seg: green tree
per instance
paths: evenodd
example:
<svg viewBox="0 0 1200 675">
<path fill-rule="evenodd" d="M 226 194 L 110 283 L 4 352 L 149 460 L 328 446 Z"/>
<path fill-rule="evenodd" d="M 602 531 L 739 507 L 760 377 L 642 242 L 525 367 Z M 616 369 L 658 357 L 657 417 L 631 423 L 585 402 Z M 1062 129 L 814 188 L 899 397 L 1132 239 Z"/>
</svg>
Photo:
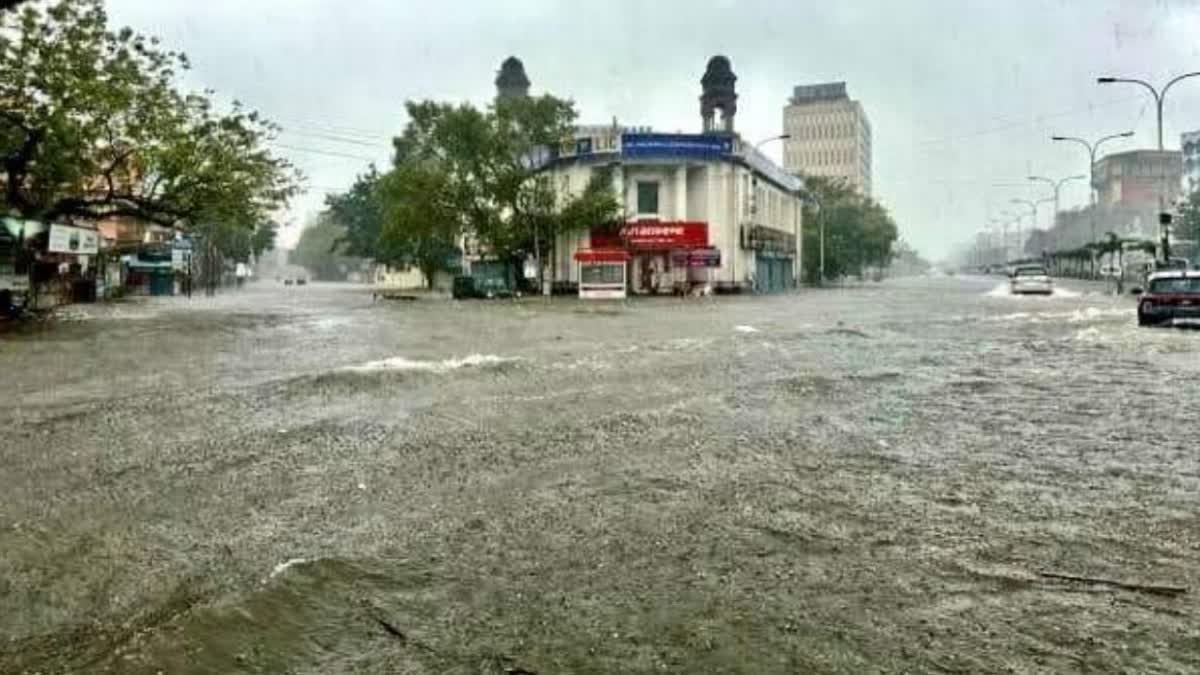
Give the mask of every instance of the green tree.
<svg viewBox="0 0 1200 675">
<path fill-rule="evenodd" d="M 343 247 L 340 243 L 345 233 L 345 228 L 331 219 L 328 213 L 323 212 L 303 230 L 295 248 L 290 253 L 288 263 L 304 267 L 315 279 L 329 281 L 344 280 L 346 272 L 353 261 L 345 255 Z"/>
<path fill-rule="evenodd" d="M 554 230 L 565 232 L 575 232 L 597 227 L 601 229 L 614 230 L 620 227 L 623 217 L 622 205 L 613 187 L 613 178 L 610 169 L 594 169 L 585 190 L 578 195 L 561 197 Z"/>
<path fill-rule="evenodd" d="M 251 254 L 256 258 L 260 258 L 266 252 L 274 249 L 278 231 L 278 224 L 272 221 L 261 223 L 256 226 L 251 236 L 250 245 Z"/>
<path fill-rule="evenodd" d="M 433 272 L 446 267 L 459 237 L 467 233 L 498 256 L 517 259 L 530 254 L 540 259 L 550 252 L 557 232 L 614 222 L 620 218 L 620 204 L 611 189 L 611 176 L 601 170 L 580 195 L 559 195 L 544 172 L 547 158 L 571 133 L 575 113 L 572 103 L 549 96 L 501 99 L 489 110 L 429 101 L 406 103 L 409 120 L 402 134 L 394 140 L 395 155 L 392 169 L 381 175 L 371 168 L 344 194 L 331 196 L 327 202 L 331 215 L 347 228 L 344 240 L 351 251 L 386 263 L 417 264 L 432 283 Z"/>
<path fill-rule="evenodd" d="M 385 264 L 395 263 L 398 259 L 388 259 L 379 248 L 383 224 L 382 205 L 378 193 L 381 176 L 372 164 L 366 172 L 357 176 L 350 189 L 343 193 L 333 194 L 326 196 L 326 205 L 330 218 L 345 228 L 345 233 L 340 243 L 349 255 L 371 258 Z"/>
<path fill-rule="evenodd" d="M 441 162 L 431 159 L 419 161 L 409 161 L 399 165 L 380 180 L 378 191 L 382 214 L 382 228 L 377 249 L 377 259 L 395 263 L 416 265 L 422 272 L 428 285 L 432 288 L 437 272 L 448 268 L 450 259 L 457 253 L 456 245 L 461 229 L 462 216 L 455 198 L 453 179 Z"/>
<path fill-rule="evenodd" d="M 1193 258 L 1198 254 L 1200 243 L 1200 191 L 1192 191 L 1179 209 L 1178 222 L 1173 228 L 1175 233 L 1173 238 L 1191 242 L 1191 251 Z"/>
<path fill-rule="evenodd" d="M 881 204 L 859 194 L 842 179 L 812 176 L 804 179 L 807 193 L 802 234 L 805 254 L 803 261 L 804 278 L 811 283 L 822 281 L 820 271 L 821 230 L 824 226 L 824 259 L 825 279 L 834 279 L 852 275 L 863 277 L 873 268 L 878 274 L 891 263 L 894 245 L 898 238 L 898 230 L 891 216 Z"/>
<path fill-rule="evenodd" d="M 97 219 L 107 216 L 130 216 L 161 224 L 211 228 L 214 222 L 251 230 L 296 192 L 299 175 L 289 164 L 264 149 L 277 128 L 236 103 L 228 114 L 214 112 L 209 93 L 183 94 L 175 86 L 176 73 L 190 66 L 185 55 L 160 48 L 158 39 L 141 36 L 126 28 L 110 32 L 102 0 L 60 0 L 48 6 L 36 3 L 0 15 L 0 156 L 3 162 L 3 191 L 0 210 L 43 220 Z"/>
</svg>

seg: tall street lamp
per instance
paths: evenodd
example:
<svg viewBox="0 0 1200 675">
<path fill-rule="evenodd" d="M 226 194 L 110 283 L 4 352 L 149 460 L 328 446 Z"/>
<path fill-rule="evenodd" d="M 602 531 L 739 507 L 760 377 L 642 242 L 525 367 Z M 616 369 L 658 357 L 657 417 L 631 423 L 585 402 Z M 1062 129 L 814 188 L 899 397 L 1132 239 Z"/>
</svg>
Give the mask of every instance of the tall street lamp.
<svg viewBox="0 0 1200 675">
<path fill-rule="evenodd" d="M 1001 240 L 1001 252 L 1003 257 L 1002 264 L 1008 263 L 1009 245 L 1009 226 L 1013 223 L 1014 215 L 1008 211 L 1004 211 L 999 214 L 999 217 L 992 220 L 993 225 L 999 224 L 1002 231 Z"/>
<path fill-rule="evenodd" d="M 1037 229 L 1037 207 L 1041 204 L 1048 203 L 1054 201 L 1053 199 L 1042 199 L 1034 201 L 1023 199 L 1015 198 L 1010 200 L 1010 203 L 1026 205 L 1030 207 L 1031 223 L 1031 230 Z M 1018 256 L 1022 254 L 1023 245 L 1020 228 L 1018 224 L 1017 245 Z"/>
<path fill-rule="evenodd" d="M 1103 77 L 1096 78 L 1098 84 L 1123 83 L 1131 83 L 1140 85 L 1149 90 L 1156 100 L 1157 125 L 1157 137 L 1158 149 L 1161 153 L 1164 149 L 1163 140 L 1163 105 L 1165 97 L 1170 87 L 1181 80 L 1192 77 L 1200 76 L 1200 71 L 1181 74 L 1170 80 L 1162 87 L 1161 91 L 1145 81 L 1131 78 Z M 1166 181 L 1165 162 L 1159 196 L 1160 228 L 1160 233 L 1163 243 L 1163 252 L 1164 258 L 1169 257 L 1169 234 L 1164 227 L 1169 216 L 1165 215 L 1165 203 L 1167 190 Z"/>
<path fill-rule="evenodd" d="M 787 133 L 777 135 L 761 140 L 753 145 L 756 151 L 761 146 L 769 142 L 780 140 L 787 140 L 791 138 L 791 134 Z"/>
<path fill-rule="evenodd" d="M 1075 175 L 1056 180 L 1048 177 L 1040 176 L 1030 176 L 1027 178 L 1031 181 L 1048 183 L 1051 187 L 1053 191 L 1053 197 L 1054 211 L 1051 226 L 1051 231 L 1053 231 L 1056 225 L 1057 215 L 1060 210 L 1060 191 L 1063 184 L 1068 181 L 1086 179 L 1089 177 L 1082 175 Z M 1094 240 L 1094 214 L 1093 216 L 1092 236 Z M 1055 247 L 1057 250 L 1057 234 L 1055 234 Z"/>
<path fill-rule="evenodd" d="M 1087 149 L 1087 173 L 1088 177 L 1087 196 L 1087 221 L 1090 228 L 1090 243 L 1096 243 L 1096 203 L 1098 199 L 1098 190 L 1096 186 L 1096 155 L 1100 150 L 1100 145 L 1118 138 L 1128 138 L 1134 134 L 1131 130 L 1100 137 L 1091 143 L 1077 136 L 1051 136 L 1049 141 L 1068 141 L 1074 143 L 1078 143 Z M 1096 262 L 1092 261 L 1092 268 L 1096 267 Z"/>
<path fill-rule="evenodd" d="M 1106 77 L 1097 78 L 1097 84 L 1128 83 L 1138 84 L 1149 90 L 1156 100 L 1157 124 L 1157 134 L 1158 150 L 1163 151 L 1163 104 L 1165 96 L 1170 87 L 1181 80 L 1192 77 L 1200 76 L 1200 71 L 1182 74 L 1167 82 L 1160 91 L 1150 84 L 1142 80 L 1130 78 Z"/>
</svg>

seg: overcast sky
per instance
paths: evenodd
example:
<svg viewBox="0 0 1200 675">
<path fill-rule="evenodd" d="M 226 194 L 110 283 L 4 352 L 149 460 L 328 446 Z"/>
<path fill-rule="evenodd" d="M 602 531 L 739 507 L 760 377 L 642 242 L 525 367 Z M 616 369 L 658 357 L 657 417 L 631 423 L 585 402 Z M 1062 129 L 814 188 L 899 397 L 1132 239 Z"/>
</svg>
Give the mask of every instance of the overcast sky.
<svg viewBox="0 0 1200 675">
<path fill-rule="evenodd" d="M 422 98 L 487 103 L 500 60 L 514 54 L 523 60 L 535 91 L 575 99 L 582 122 L 650 125 L 661 131 L 699 131 L 699 79 L 709 55 L 729 55 L 738 78 L 737 130 L 751 141 L 781 133 L 783 105 L 795 84 L 845 79 L 851 96 L 863 103 L 874 129 L 874 195 L 892 210 L 905 239 L 936 259 L 1020 198 L 1047 196 L 1025 179 L 1030 173 L 1058 177 L 1087 172 L 1083 147 L 1049 141 L 1050 134 L 1096 136 L 1133 129 L 1137 137 L 1106 146 L 1112 150 L 1155 145 L 1155 111 L 1149 92 L 1131 85 L 1096 85 L 1096 75 L 1113 74 L 1161 82 L 1176 74 L 1200 69 L 1200 2 L 1192 0 L 886 0 L 809 3 L 732 0 L 565 2 L 526 0 L 438 3 L 385 0 L 209 0 L 205 3 L 109 0 L 111 22 L 162 37 L 168 46 L 186 51 L 195 65 L 186 82 L 250 104 L 285 126 L 278 150 L 306 172 L 308 189 L 288 213 L 284 242 L 295 242 L 301 224 L 320 207 L 325 191 L 344 189 L 369 161 L 387 164 L 391 137 L 403 127 L 403 101 Z M 1180 131 L 1200 129 L 1200 77 L 1173 87 L 1165 108 L 1165 144 L 1177 149 Z M 1063 207 L 1086 202 L 1086 184 L 1080 181 L 1063 188 Z M 763 148 L 779 159 L 780 143 Z M 1050 208 L 1042 209 L 1041 225 L 1050 223 Z"/>
</svg>

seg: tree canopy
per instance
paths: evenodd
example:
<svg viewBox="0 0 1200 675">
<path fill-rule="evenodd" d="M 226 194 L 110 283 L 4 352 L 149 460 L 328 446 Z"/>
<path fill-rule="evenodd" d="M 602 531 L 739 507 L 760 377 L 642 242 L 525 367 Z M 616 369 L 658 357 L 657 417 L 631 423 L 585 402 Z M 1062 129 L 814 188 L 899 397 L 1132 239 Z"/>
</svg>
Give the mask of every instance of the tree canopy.
<svg viewBox="0 0 1200 675">
<path fill-rule="evenodd" d="M 217 224 L 255 234 L 297 189 L 299 173 L 264 147 L 277 130 L 269 121 L 235 103 L 229 112 L 217 112 L 211 100 L 212 92 L 182 93 L 175 84 L 177 73 L 190 67 L 186 55 L 161 48 L 157 38 L 139 35 L 130 29 L 109 30 L 102 0 L 59 0 L 47 6 L 35 3 L 0 14 L 0 154 L 2 161 L 0 210 L 39 220 L 99 219 L 108 216 L 130 216 L 155 223 L 193 228 Z"/>
<path fill-rule="evenodd" d="M 863 276 L 869 268 L 882 269 L 892 261 L 893 245 L 898 240 L 898 230 L 888 211 L 877 202 L 861 195 L 843 180 L 827 177 L 805 176 L 805 188 L 808 194 L 803 220 L 804 276 L 810 282 L 820 282 L 821 248 L 821 226 L 824 225 L 824 266 L 826 279 L 834 279 L 850 275 Z"/>
<path fill-rule="evenodd" d="M 1174 227 L 1174 238 L 1181 240 L 1192 242 L 1193 246 L 1200 241 L 1200 191 L 1193 191 L 1187 197 L 1179 209 L 1178 223 Z"/>
<path fill-rule="evenodd" d="M 599 169 L 590 183 L 578 194 L 561 194 L 542 171 L 553 150 L 570 137 L 576 113 L 572 103 L 550 96 L 501 98 L 484 111 L 469 105 L 423 101 L 406 103 L 408 121 L 401 135 L 394 140 L 394 166 L 381 175 L 372 166 L 347 192 L 327 198 L 328 214 L 347 229 L 343 239 L 350 252 L 390 264 L 416 264 L 431 281 L 436 270 L 446 268 L 458 242 L 466 237 L 499 257 L 545 256 L 552 247 L 555 233 L 614 222 L 620 218 L 620 206 L 606 173 Z"/>
<path fill-rule="evenodd" d="M 317 217 L 304 228 L 295 248 L 289 254 L 289 264 L 303 266 L 316 280 L 339 281 L 346 279 L 346 273 L 357 266 L 357 260 L 347 255 L 344 246 L 340 242 L 345 232 L 345 228 L 331 219 L 326 212 Z"/>
</svg>

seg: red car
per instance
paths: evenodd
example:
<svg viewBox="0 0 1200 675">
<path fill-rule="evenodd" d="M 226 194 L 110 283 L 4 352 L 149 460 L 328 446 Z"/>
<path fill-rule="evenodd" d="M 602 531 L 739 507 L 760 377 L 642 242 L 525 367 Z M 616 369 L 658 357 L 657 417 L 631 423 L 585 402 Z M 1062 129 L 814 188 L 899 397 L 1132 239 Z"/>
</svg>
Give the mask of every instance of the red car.
<svg viewBox="0 0 1200 675">
<path fill-rule="evenodd" d="M 1138 312 L 1138 324 L 1143 326 L 1187 322 L 1200 324 L 1200 270 L 1175 270 L 1155 273 L 1149 276 L 1147 288 L 1139 297 Z"/>
</svg>

